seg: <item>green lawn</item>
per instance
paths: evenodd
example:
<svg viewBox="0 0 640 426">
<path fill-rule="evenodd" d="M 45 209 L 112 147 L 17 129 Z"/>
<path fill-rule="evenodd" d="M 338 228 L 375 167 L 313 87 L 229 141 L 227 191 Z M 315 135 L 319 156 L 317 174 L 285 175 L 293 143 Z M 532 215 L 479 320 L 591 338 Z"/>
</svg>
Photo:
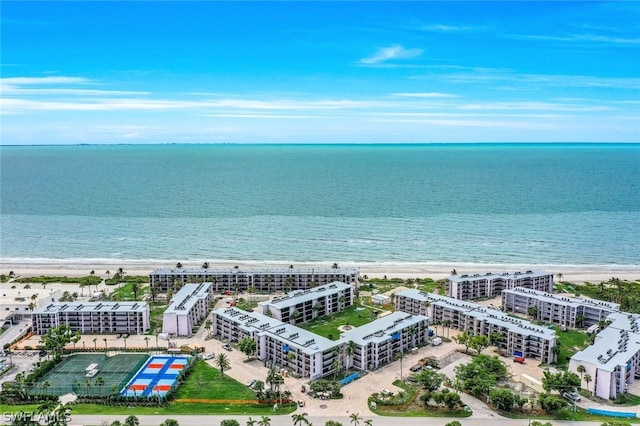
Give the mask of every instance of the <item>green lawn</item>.
<svg viewBox="0 0 640 426">
<path fill-rule="evenodd" d="M 150 302 L 150 329 L 152 334 L 156 334 L 157 332 L 161 331 L 162 327 L 162 319 L 164 311 L 167 309 L 168 305 L 169 304 L 157 302 Z"/>
<path fill-rule="evenodd" d="M 445 280 L 439 280 L 435 281 L 431 278 L 409 279 L 407 280 L 399 278 L 372 278 L 363 281 L 360 287 L 361 291 L 376 291 L 376 293 L 384 293 L 397 287 L 402 286 L 409 288 L 413 288 L 417 283 L 417 288 L 423 291 L 435 293 L 444 294 L 444 286 Z"/>
<path fill-rule="evenodd" d="M 323 316 L 302 324 L 297 324 L 297 326 L 333 340 L 337 340 L 340 335 L 339 327 L 347 324 L 356 327 L 366 324 L 374 320 L 373 309 L 369 307 L 360 305 L 359 300 L 356 298 L 356 304 L 348 307 L 343 311 L 327 316 Z"/>
<path fill-rule="evenodd" d="M 194 366 L 191 374 L 178 390 L 176 399 L 250 399 L 252 400 L 256 398 L 255 393 L 244 384 L 233 379 L 225 374 L 225 378 L 221 378 L 219 370 L 211 366 L 205 362 L 197 362 Z"/>
<path fill-rule="evenodd" d="M 590 338 L 584 331 L 574 330 L 561 331 L 559 327 L 555 326 L 553 327 L 556 332 L 557 340 L 560 344 L 560 351 L 557 358 L 557 366 L 566 366 L 568 363 L 568 359 L 577 352 L 587 347 L 590 342 Z"/>
<path fill-rule="evenodd" d="M 137 298 L 134 299 L 134 294 L 132 290 L 134 284 L 130 283 L 125 283 L 122 287 L 114 288 L 110 294 L 110 298 L 113 300 L 122 301 L 134 301 L 137 299 L 138 301 L 142 300 L 142 296 L 149 291 L 149 284 L 138 284 L 139 290 L 138 288 Z"/>
</svg>

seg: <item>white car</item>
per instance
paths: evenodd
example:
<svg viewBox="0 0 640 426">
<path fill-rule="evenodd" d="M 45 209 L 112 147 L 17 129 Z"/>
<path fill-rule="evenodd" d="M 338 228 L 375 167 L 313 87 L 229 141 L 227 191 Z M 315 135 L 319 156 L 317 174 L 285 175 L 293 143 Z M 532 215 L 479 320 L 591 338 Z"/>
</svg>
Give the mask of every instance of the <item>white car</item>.
<svg viewBox="0 0 640 426">
<path fill-rule="evenodd" d="M 204 361 L 205 360 L 209 360 L 214 358 L 215 356 L 215 354 L 213 353 L 208 353 L 203 356 Z"/>
</svg>

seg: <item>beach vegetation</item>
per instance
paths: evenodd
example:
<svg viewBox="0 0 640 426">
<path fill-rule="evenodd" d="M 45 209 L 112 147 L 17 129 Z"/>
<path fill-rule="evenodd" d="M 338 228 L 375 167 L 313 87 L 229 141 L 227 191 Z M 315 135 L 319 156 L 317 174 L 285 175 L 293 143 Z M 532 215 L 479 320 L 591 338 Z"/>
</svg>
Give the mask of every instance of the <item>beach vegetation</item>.
<svg viewBox="0 0 640 426">
<path fill-rule="evenodd" d="M 615 277 L 613 277 L 608 280 L 595 284 L 587 282 L 581 285 L 573 285 L 574 291 L 591 298 L 617 303 L 619 303 L 622 311 L 633 313 L 640 313 L 640 282 L 623 280 Z"/>
<path fill-rule="evenodd" d="M 144 286 L 138 282 L 128 282 L 122 286 L 114 289 L 110 294 L 109 298 L 114 301 L 138 301 L 138 294 L 145 294 L 149 291 L 149 286 L 145 285 Z"/>
</svg>

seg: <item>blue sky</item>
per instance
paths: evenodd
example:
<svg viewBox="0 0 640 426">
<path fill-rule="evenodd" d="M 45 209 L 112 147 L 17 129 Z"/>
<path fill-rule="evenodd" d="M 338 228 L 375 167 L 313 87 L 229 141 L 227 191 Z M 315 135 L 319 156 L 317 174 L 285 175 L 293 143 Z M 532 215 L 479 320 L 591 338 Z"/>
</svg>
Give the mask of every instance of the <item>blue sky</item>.
<svg viewBox="0 0 640 426">
<path fill-rule="evenodd" d="M 266 2 L 2 2 L 1 12 L 1 93 L 2 144 L 150 143 L 223 143 L 562 142 L 640 142 L 640 2 Z"/>
</svg>

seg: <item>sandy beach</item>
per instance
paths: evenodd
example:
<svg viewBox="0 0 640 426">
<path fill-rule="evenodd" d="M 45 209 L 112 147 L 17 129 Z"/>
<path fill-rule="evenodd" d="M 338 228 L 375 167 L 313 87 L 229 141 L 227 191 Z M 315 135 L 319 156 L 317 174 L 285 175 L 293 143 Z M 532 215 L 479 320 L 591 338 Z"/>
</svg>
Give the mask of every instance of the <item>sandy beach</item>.
<svg viewBox="0 0 640 426">
<path fill-rule="evenodd" d="M 454 268 L 458 274 L 467 274 L 489 272 L 511 272 L 535 269 L 548 271 L 554 274 L 562 274 L 562 280 L 576 283 L 605 281 L 613 277 L 632 281 L 640 279 L 640 265 L 529 265 L 463 264 L 413 263 L 339 263 L 340 268 L 359 268 L 362 274 L 369 277 L 422 278 L 427 277 L 438 279 L 449 276 Z M 112 276 L 120 267 L 129 275 L 147 275 L 152 271 L 159 268 L 174 268 L 176 263 L 168 261 L 118 260 L 110 261 L 86 261 L 61 260 L 57 261 L 7 262 L 0 260 L 0 273 L 7 274 L 12 271 L 17 275 L 25 277 L 42 275 L 51 276 L 85 276 L 94 270 L 96 275 L 105 277 L 108 270 Z M 211 269 L 222 269 L 237 266 L 241 269 L 270 268 L 288 268 L 292 263 L 280 262 L 222 261 L 218 262 L 209 262 Z M 331 268 L 331 263 L 293 263 L 295 268 Z M 184 268 L 200 268 L 203 262 L 186 262 L 182 262 Z"/>
</svg>

